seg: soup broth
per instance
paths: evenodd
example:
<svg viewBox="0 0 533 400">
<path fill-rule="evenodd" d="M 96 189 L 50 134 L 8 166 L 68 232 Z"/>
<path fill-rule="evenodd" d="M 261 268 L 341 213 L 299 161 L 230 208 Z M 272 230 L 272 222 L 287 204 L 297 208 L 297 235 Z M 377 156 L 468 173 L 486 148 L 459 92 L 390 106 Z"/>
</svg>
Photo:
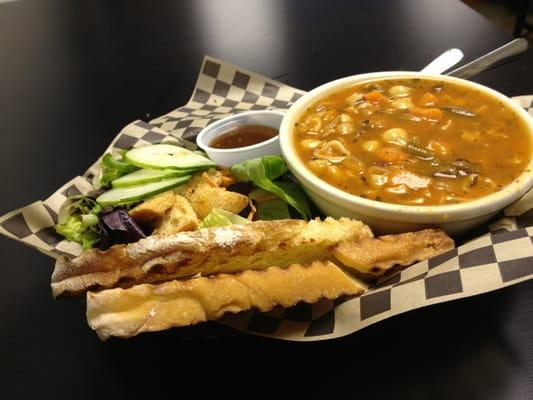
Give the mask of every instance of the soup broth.
<svg viewBox="0 0 533 400">
<path fill-rule="evenodd" d="M 297 153 L 308 169 L 321 179 L 346 192 L 373 200 L 408 205 L 444 205 L 469 201 L 496 192 L 517 178 L 529 165 L 532 149 L 531 138 L 527 128 L 514 111 L 496 99 L 481 92 L 456 84 L 428 79 L 406 79 L 370 81 L 350 87 L 321 100 L 309 108 L 295 126 L 293 139 Z"/>
</svg>

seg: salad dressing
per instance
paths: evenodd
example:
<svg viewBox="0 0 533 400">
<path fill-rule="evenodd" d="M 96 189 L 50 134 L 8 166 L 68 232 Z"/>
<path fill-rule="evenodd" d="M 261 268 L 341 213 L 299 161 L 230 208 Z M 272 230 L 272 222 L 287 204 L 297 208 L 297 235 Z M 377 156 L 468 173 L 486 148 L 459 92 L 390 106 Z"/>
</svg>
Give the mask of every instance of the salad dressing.
<svg viewBox="0 0 533 400">
<path fill-rule="evenodd" d="M 209 145 L 214 148 L 223 149 L 231 149 L 249 146 L 263 142 L 272 138 L 278 135 L 278 130 L 267 126 L 259 125 L 245 125 L 224 133 L 212 140 Z"/>
</svg>

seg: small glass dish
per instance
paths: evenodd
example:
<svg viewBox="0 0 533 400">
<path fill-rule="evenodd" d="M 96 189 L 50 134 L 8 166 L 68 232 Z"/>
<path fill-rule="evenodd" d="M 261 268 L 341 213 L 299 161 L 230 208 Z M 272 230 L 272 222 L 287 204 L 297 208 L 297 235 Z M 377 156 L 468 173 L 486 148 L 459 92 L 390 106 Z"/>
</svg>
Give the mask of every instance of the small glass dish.
<svg viewBox="0 0 533 400">
<path fill-rule="evenodd" d="M 281 151 L 279 141 L 279 134 L 267 140 L 251 145 L 242 147 L 226 149 L 211 147 L 211 143 L 218 137 L 240 127 L 248 125 L 259 125 L 269 127 L 279 131 L 285 113 L 278 110 L 260 110 L 258 111 L 248 111 L 229 116 L 215 122 L 209 125 L 202 130 L 197 137 L 196 141 L 198 146 L 207 153 L 208 157 L 219 165 L 224 167 L 228 167 L 246 160 L 260 157 L 268 155 L 280 155 Z"/>
</svg>

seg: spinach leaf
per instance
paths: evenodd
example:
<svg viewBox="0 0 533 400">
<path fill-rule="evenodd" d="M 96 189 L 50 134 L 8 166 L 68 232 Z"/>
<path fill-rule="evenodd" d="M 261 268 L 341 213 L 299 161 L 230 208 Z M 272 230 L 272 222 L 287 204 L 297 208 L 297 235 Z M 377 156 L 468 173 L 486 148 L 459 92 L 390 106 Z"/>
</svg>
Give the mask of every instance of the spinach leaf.
<svg viewBox="0 0 533 400">
<path fill-rule="evenodd" d="M 255 182 L 262 179 L 273 180 L 283 175 L 289 171 L 283 159 L 278 156 L 266 156 L 264 157 L 247 160 L 241 163 L 233 165 L 231 168 L 231 174 L 239 181 L 250 181 Z"/>
<path fill-rule="evenodd" d="M 258 217 L 259 220 L 268 220 L 291 219 L 288 206 L 286 202 L 273 194 L 262 189 L 257 189 L 250 193 L 249 197 L 255 201 Z"/>
<path fill-rule="evenodd" d="M 275 179 L 280 177 L 289 171 L 283 159 L 278 156 L 265 156 L 265 157 L 248 160 L 231 167 L 230 171 L 234 178 L 240 181 L 250 181 L 256 186 L 275 195 L 294 208 L 301 214 L 304 219 L 309 219 L 311 214 L 309 204 L 306 196 L 297 184 L 289 182 L 274 182 Z"/>
</svg>

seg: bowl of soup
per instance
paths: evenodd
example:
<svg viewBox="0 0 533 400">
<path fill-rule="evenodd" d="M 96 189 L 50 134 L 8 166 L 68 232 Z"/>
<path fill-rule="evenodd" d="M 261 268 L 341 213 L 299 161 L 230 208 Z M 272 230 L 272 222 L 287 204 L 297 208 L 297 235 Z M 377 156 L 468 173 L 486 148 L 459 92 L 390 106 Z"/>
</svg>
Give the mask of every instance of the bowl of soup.
<svg viewBox="0 0 533 400">
<path fill-rule="evenodd" d="M 327 83 L 309 92 L 297 101 L 286 114 L 280 129 L 280 142 L 282 153 L 290 169 L 309 196 L 324 213 L 335 217 L 348 216 L 363 220 L 379 233 L 408 231 L 428 226 L 438 226 L 455 236 L 486 222 L 499 211 L 519 198 L 533 186 L 532 162 L 533 120 L 521 107 L 502 94 L 482 85 L 453 77 L 428 75 L 412 72 L 382 72 L 352 76 Z"/>
</svg>

